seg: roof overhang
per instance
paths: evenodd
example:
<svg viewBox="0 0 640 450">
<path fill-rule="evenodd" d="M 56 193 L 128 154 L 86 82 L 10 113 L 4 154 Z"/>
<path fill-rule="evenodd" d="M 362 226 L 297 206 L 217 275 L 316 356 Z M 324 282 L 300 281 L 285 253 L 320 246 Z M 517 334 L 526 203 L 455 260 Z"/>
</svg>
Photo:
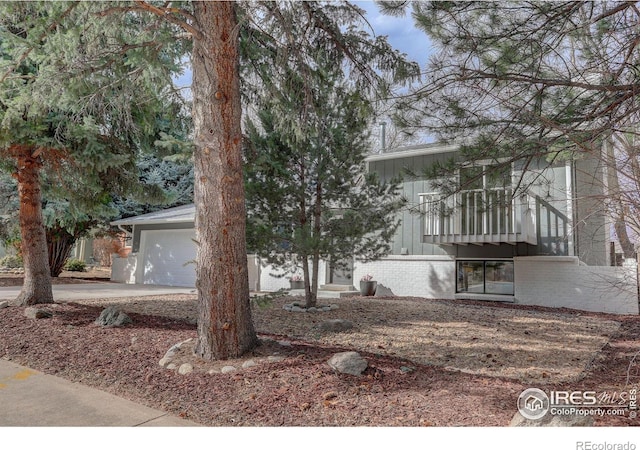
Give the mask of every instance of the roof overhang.
<svg viewBox="0 0 640 450">
<path fill-rule="evenodd" d="M 449 144 L 445 145 L 441 144 L 424 144 L 422 145 L 408 147 L 395 151 L 378 154 L 369 155 L 365 160 L 367 162 L 372 162 L 399 159 L 436 154 L 447 153 L 458 151 L 460 147 L 458 144 Z"/>
<path fill-rule="evenodd" d="M 117 220 L 110 223 L 113 226 L 148 225 L 178 223 L 193 223 L 195 220 L 195 204 L 190 204 L 146 214 Z"/>
</svg>

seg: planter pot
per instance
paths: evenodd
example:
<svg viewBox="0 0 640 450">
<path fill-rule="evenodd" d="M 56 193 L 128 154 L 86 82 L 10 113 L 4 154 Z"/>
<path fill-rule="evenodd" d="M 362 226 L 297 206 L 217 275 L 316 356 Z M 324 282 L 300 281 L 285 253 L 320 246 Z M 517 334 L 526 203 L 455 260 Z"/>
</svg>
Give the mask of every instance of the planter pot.
<svg viewBox="0 0 640 450">
<path fill-rule="evenodd" d="M 302 281 L 290 281 L 292 291 L 294 289 L 304 289 L 304 281 L 300 280 Z"/>
<path fill-rule="evenodd" d="M 366 296 L 373 296 L 375 293 L 377 286 L 377 281 L 360 281 L 360 289 L 361 295 Z"/>
</svg>

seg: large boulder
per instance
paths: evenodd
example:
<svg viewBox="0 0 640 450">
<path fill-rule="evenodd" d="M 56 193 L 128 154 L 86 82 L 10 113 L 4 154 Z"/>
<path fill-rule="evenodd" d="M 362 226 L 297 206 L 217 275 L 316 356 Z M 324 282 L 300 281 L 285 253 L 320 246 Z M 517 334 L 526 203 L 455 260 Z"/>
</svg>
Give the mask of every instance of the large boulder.
<svg viewBox="0 0 640 450">
<path fill-rule="evenodd" d="M 186 375 L 192 373 L 194 369 L 192 365 L 189 363 L 184 363 L 180 365 L 178 369 L 178 373 L 182 375 Z"/>
<path fill-rule="evenodd" d="M 391 289 L 390 289 L 379 283 L 378 282 L 377 287 L 374 296 L 377 297 L 391 297 L 395 296 Z"/>
<path fill-rule="evenodd" d="M 362 374 L 369 364 L 358 352 L 342 352 L 332 356 L 328 362 L 328 364 L 331 368 L 340 373 L 344 373 L 358 376 Z"/>
<path fill-rule="evenodd" d="M 128 324 L 132 323 L 131 318 L 126 314 L 114 306 L 109 306 L 103 310 L 99 317 L 94 323 L 101 326 L 108 327 L 119 327 Z"/>
<path fill-rule="evenodd" d="M 188 347 L 188 344 L 193 344 L 193 338 L 191 338 L 173 345 L 165 354 L 161 360 L 159 361 L 159 365 L 168 369 L 168 365 L 172 363 L 179 352 L 180 354 L 182 347 Z"/>
</svg>

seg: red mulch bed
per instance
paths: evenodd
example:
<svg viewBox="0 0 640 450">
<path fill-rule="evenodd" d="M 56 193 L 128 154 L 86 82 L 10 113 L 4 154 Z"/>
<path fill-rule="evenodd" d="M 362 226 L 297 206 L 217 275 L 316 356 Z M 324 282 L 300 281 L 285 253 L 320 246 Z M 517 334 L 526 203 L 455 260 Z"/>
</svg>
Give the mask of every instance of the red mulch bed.
<svg viewBox="0 0 640 450">
<path fill-rule="evenodd" d="M 527 386 L 510 379 L 467 374 L 433 366 L 418 365 L 403 359 L 364 353 L 371 367 L 360 377 L 334 373 L 326 363 L 332 354 L 346 349 L 296 341 L 289 347 L 284 347 L 262 335 L 265 344 L 255 350 L 256 357 L 277 353 L 286 357 L 283 361 L 259 365 L 230 374 L 197 372 L 184 376 L 159 366 L 158 361 L 173 344 L 196 336 L 195 325 L 178 320 L 154 316 L 131 314 L 135 324 L 121 328 L 102 328 L 93 324 L 102 308 L 75 304 L 61 304 L 54 307 L 53 318 L 35 321 L 25 318 L 23 308 L 11 307 L 0 310 L 0 357 L 48 373 L 86 384 L 208 426 L 507 426 L 514 413 L 518 396 Z M 619 317 L 622 325 L 619 333 L 602 350 L 581 382 L 565 386 L 545 386 L 545 389 L 596 390 L 624 388 L 628 372 L 632 383 L 638 386 L 640 379 L 638 365 L 628 365 L 640 346 L 640 320 L 636 317 Z M 616 417 L 595 418 L 597 426 L 623 426 L 638 425 L 638 420 Z M 406 374 L 401 368 L 410 366 L 416 369 Z"/>
</svg>

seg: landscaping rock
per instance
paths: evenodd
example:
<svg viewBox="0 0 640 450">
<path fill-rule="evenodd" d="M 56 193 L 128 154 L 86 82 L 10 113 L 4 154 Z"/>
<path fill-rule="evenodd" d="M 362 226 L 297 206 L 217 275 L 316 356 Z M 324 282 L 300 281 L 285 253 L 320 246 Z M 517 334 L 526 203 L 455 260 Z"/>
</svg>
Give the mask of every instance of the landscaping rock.
<svg viewBox="0 0 640 450">
<path fill-rule="evenodd" d="M 183 363 L 178 369 L 178 373 L 182 375 L 186 375 L 192 372 L 193 372 L 193 367 L 192 365 L 188 363 Z"/>
<path fill-rule="evenodd" d="M 320 324 L 320 329 L 324 331 L 336 332 L 340 332 L 347 331 L 353 328 L 353 323 L 347 320 L 341 319 L 332 319 L 325 321 Z"/>
<path fill-rule="evenodd" d="M 374 296 L 377 297 L 391 297 L 396 295 L 390 289 L 379 283 L 378 282 Z"/>
<path fill-rule="evenodd" d="M 320 305 L 314 306 L 307 308 L 304 304 L 297 302 L 292 303 L 284 304 L 283 309 L 289 312 L 306 312 L 310 313 L 321 312 L 328 312 L 334 309 L 337 309 L 337 305 Z"/>
<path fill-rule="evenodd" d="M 226 374 L 234 372 L 237 370 L 236 367 L 232 366 L 225 366 L 221 368 L 221 372 L 222 374 Z"/>
<path fill-rule="evenodd" d="M 527 419 L 520 414 L 520 412 L 516 412 L 509 425 L 511 427 L 592 427 L 594 423 L 593 417 L 589 416 L 575 415 L 553 415 L 548 413 L 540 419 L 535 420 Z"/>
<path fill-rule="evenodd" d="M 162 367 L 166 367 L 171 363 L 172 359 L 172 357 L 170 356 L 166 356 L 166 355 L 159 361 L 159 365 Z"/>
<path fill-rule="evenodd" d="M 247 360 L 242 364 L 242 368 L 248 368 L 256 366 L 258 364 L 253 360 Z"/>
<path fill-rule="evenodd" d="M 361 375 L 368 365 L 368 363 L 358 352 L 342 352 L 332 356 L 328 363 L 331 368 L 340 373 L 355 375 Z"/>
<path fill-rule="evenodd" d="M 284 360 L 285 358 L 282 356 L 268 356 L 267 361 L 270 362 L 279 362 Z"/>
<path fill-rule="evenodd" d="M 24 313 L 27 318 L 34 319 L 39 319 L 48 318 L 52 317 L 53 313 L 51 311 L 44 309 L 36 307 L 26 307 Z"/>
<path fill-rule="evenodd" d="M 160 367 L 167 367 L 168 369 L 168 365 L 172 362 L 175 356 L 182 346 L 190 343 L 194 340 L 191 338 L 186 340 L 179 343 L 175 344 L 167 351 L 163 357 L 159 362 Z"/>
<path fill-rule="evenodd" d="M 0 309 L 7 308 L 9 306 L 9 302 L 7 301 L 1 301 L 0 304 Z"/>
<path fill-rule="evenodd" d="M 106 327 L 117 327 L 132 323 L 131 318 L 126 314 L 114 306 L 109 306 L 103 310 L 98 319 L 94 323 L 101 326 Z"/>
</svg>

